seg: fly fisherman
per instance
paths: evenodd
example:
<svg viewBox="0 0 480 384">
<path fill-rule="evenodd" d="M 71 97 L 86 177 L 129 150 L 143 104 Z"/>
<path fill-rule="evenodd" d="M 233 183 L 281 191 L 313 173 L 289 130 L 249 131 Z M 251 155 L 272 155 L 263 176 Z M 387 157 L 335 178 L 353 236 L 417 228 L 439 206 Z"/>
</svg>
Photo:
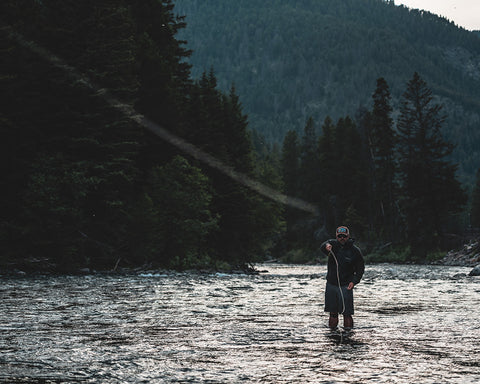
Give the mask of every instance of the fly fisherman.
<svg viewBox="0 0 480 384">
<path fill-rule="evenodd" d="M 328 256 L 328 263 L 327 280 L 325 294 L 325 312 L 330 312 L 329 323 L 329 327 L 336 328 L 338 324 L 338 320 L 339 313 L 343 314 L 344 324 L 344 328 L 353 328 L 353 320 L 352 315 L 354 314 L 353 295 L 353 289 L 360 281 L 364 272 L 364 261 L 362 253 L 358 247 L 354 245 L 354 239 L 350 238 L 349 228 L 341 226 L 336 229 L 336 239 L 332 239 L 328 240 L 321 245 L 321 251 Z"/>
</svg>

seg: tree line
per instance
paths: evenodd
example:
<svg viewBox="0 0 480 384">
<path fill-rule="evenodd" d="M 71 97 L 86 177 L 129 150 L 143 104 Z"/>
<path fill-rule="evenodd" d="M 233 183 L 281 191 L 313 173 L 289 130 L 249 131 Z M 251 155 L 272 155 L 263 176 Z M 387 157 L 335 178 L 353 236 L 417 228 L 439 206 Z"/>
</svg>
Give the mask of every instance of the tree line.
<svg viewBox="0 0 480 384">
<path fill-rule="evenodd" d="M 287 132 L 282 149 L 282 171 L 286 192 L 315 202 L 319 205 L 323 223 L 321 236 L 325 237 L 334 232 L 335 226 L 343 224 L 351 227 L 354 233 L 371 252 L 385 245 L 407 247 L 407 260 L 425 261 L 430 252 L 441 249 L 444 235 L 450 231 L 456 233 L 466 227 L 458 218 L 467 202 L 467 194 L 456 177 L 457 165 L 452 164 L 450 156 L 454 147 L 441 135 L 441 128 L 446 117 L 442 111 L 442 106 L 435 103 L 432 91 L 416 71 L 411 80 L 407 83 L 396 124 L 392 116 L 391 95 L 385 78 L 379 78 L 372 99 L 372 109 L 360 112 L 354 121 L 351 117 L 340 118 L 335 124 L 329 116 L 323 121 L 321 137 L 316 137 L 313 119 L 308 119 L 301 137 L 294 130 Z M 310 244 L 312 251 L 318 246 L 314 231 L 305 232 L 296 213 L 287 209 L 286 216 L 286 248 L 295 248 L 302 244 Z"/>
<path fill-rule="evenodd" d="M 418 74 L 409 82 L 396 131 L 393 126 L 388 85 L 379 79 L 372 111 L 364 111 L 355 118 L 324 119 L 322 136 L 317 137 L 314 118 L 308 119 L 301 139 L 295 131 L 288 132 L 281 147 L 268 148 L 260 134 L 250 128 L 234 83 L 227 92 L 220 91 L 213 69 L 192 80 L 187 43 L 176 36 L 186 25 L 184 19 L 175 15 L 172 0 L 70 1 L 48 0 L 2 1 L 1 49 L 3 61 L 1 81 L 3 106 L 1 113 L 1 178 L 0 261 L 2 268 L 61 271 L 139 267 L 187 269 L 241 267 L 297 249 L 315 253 L 316 247 L 340 222 L 349 226 L 371 248 L 386 241 L 411 245 L 413 258 L 420 258 L 435 247 L 466 197 L 455 177 L 455 166 L 447 161 L 452 148 L 439 132 L 443 119 L 440 107 L 432 103 L 431 92 Z M 214 157 L 225 166 L 287 194 L 315 203 L 319 208 L 317 215 L 306 214 L 265 198 L 163 140 L 108 102 L 110 93 L 125 105 Z"/>
</svg>

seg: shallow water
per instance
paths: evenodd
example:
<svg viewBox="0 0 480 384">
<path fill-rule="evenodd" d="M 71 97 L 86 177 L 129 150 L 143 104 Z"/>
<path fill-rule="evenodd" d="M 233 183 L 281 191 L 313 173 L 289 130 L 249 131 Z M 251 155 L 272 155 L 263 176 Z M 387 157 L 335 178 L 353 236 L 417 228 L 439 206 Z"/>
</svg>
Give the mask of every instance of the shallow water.
<svg viewBox="0 0 480 384">
<path fill-rule="evenodd" d="M 328 319 L 322 308 L 326 266 L 259 266 L 269 272 L 251 276 L 247 275 L 149 274 L 125 276 L 89 276 L 0 278 L 0 383 L 324 383 L 478 383 L 480 379 L 480 278 L 457 275 L 468 273 L 471 268 L 431 266 L 400 266 L 387 264 L 367 267 L 363 282 L 355 289 L 355 330 L 350 336 L 332 333 L 326 325 Z"/>
</svg>

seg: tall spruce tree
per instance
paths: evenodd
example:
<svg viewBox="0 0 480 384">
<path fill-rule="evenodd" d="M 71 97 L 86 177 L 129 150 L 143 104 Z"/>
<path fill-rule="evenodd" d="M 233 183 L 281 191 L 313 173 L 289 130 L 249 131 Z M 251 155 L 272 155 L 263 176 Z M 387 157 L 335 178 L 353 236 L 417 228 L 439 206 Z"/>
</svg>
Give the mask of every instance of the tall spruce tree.
<svg viewBox="0 0 480 384">
<path fill-rule="evenodd" d="M 262 247 L 262 251 L 257 259 L 263 260 L 267 256 L 272 256 L 277 257 L 285 254 L 284 242 L 282 240 L 286 228 L 285 215 L 286 208 L 283 204 L 267 199 L 262 199 L 256 211 L 257 223 L 261 230 L 260 233 L 262 237 L 261 243 Z M 256 179 L 268 186 L 278 191 L 283 191 L 283 182 L 281 174 L 281 153 L 277 144 L 270 148 L 264 146 L 262 155 L 257 157 L 255 170 Z"/>
<path fill-rule="evenodd" d="M 284 139 L 282 148 L 281 161 L 282 176 L 284 187 L 284 193 L 290 196 L 299 196 L 299 179 L 300 157 L 300 146 L 297 131 L 289 130 Z M 295 223 L 298 218 L 300 213 L 295 208 L 286 207 L 285 212 L 286 229 L 285 236 L 286 244 L 285 246 L 287 250 L 293 246 L 297 241 L 297 237 L 294 231 Z"/>
<path fill-rule="evenodd" d="M 313 118 L 309 117 L 306 122 L 301 140 L 300 153 L 299 182 L 299 196 L 309 202 L 317 203 L 321 200 L 319 170 L 318 143 L 315 125 Z M 296 224 L 297 238 L 301 243 L 304 250 L 314 251 L 316 247 L 316 241 L 314 237 L 319 225 L 318 218 L 313 218 L 304 214 L 299 217 Z"/>
<path fill-rule="evenodd" d="M 373 166 L 373 198 L 374 202 L 373 207 L 373 219 L 376 232 L 386 239 L 392 241 L 395 234 L 397 212 L 395 203 L 396 197 L 396 174 L 395 149 L 397 138 L 391 114 L 393 109 L 390 104 L 391 97 L 388 85 L 384 77 L 377 79 L 377 88 L 372 96 L 373 102 L 373 108 L 371 114 L 369 114 L 368 131 L 369 143 Z"/>
<path fill-rule="evenodd" d="M 414 73 L 413 77 L 407 84 L 407 88 L 402 99 L 398 124 L 399 137 L 398 150 L 403 212 L 405 216 L 407 237 L 411 248 L 412 257 L 419 259 L 424 259 L 429 251 L 438 246 L 440 238 L 451 214 L 459 211 L 466 200 L 466 195 L 460 184 L 455 177 L 456 165 L 449 163 L 448 156 L 452 153 L 453 145 L 443 139 L 440 129 L 446 117 L 441 113 L 442 107 L 434 103 L 432 92 L 418 73 Z"/>
<path fill-rule="evenodd" d="M 299 191 L 298 178 L 300 163 L 300 151 L 297 132 L 292 130 L 288 131 L 283 142 L 282 151 L 282 174 L 284 186 L 284 191 L 287 195 L 294 196 L 298 196 Z"/>
<path fill-rule="evenodd" d="M 128 241 L 131 230 L 129 212 L 135 199 L 136 184 L 139 180 L 138 156 L 143 138 L 142 129 L 120 113 L 105 103 L 101 96 L 92 95 L 90 103 L 98 107 L 93 108 L 84 129 L 80 130 L 80 140 L 83 144 L 85 137 L 90 138 L 90 143 L 81 147 L 78 153 L 79 160 L 88 171 L 82 176 L 98 178 L 96 185 L 87 191 L 85 211 L 91 214 L 92 219 L 85 226 L 83 231 L 93 238 L 111 246 L 112 250 L 103 257 L 104 261 L 97 259 L 97 265 L 110 266 L 118 259 L 122 252 L 129 253 L 132 246 Z M 84 23 L 86 34 L 86 45 L 79 64 L 92 79 L 128 105 L 133 106 L 139 85 L 138 76 L 136 72 L 135 41 L 135 24 L 126 1 L 116 2 L 103 0 L 92 3 Z M 89 155 L 93 160 L 92 164 Z"/>
<path fill-rule="evenodd" d="M 151 260 L 154 264 L 177 269 L 183 269 L 197 267 L 206 267 L 209 259 L 207 255 L 208 247 L 206 243 L 209 234 L 217 230 L 217 217 L 212 214 L 210 208 L 212 199 L 210 182 L 200 169 L 190 165 L 186 159 L 180 156 L 176 156 L 164 166 L 154 168 L 151 175 L 152 189 L 150 198 L 153 210 L 150 240 L 151 244 L 150 254 Z"/>
<path fill-rule="evenodd" d="M 479 228 L 480 226 L 480 169 L 478 169 L 476 175 L 476 179 L 474 188 L 472 194 L 472 200 L 470 214 L 470 225 L 474 227 Z"/>
<path fill-rule="evenodd" d="M 339 119 L 335 130 L 336 136 L 336 149 L 339 157 L 335 166 L 336 174 L 336 182 L 335 186 L 337 199 L 336 204 L 338 219 L 351 227 L 355 234 L 359 236 L 363 236 L 367 228 L 368 216 L 368 167 L 365 156 L 365 146 L 358 130 L 353 120 L 349 116 Z"/>
<path fill-rule="evenodd" d="M 251 177 L 255 177 L 254 156 L 253 149 L 248 127 L 248 117 L 243 113 L 241 104 L 233 86 L 227 96 L 217 89 L 217 81 L 214 73 L 211 69 L 209 73 L 204 72 L 200 80 L 193 86 L 192 101 L 189 109 L 192 129 L 188 135 L 192 142 L 221 161 L 225 167 L 231 167 L 236 171 Z M 206 173 L 211 180 L 214 189 L 212 205 L 212 210 L 219 215 L 219 230 L 211 237 L 210 242 L 218 257 L 232 263 L 244 264 L 263 253 L 266 244 L 278 225 L 278 220 L 273 220 L 272 216 L 276 209 L 272 204 L 263 200 L 254 192 L 247 187 L 233 180 L 217 170 L 211 169 L 205 169 Z M 270 221 L 264 221 L 268 216 Z M 263 212 L 261 216 L 256 213 Z"/>
<path fill-rule="evenodd" d="M 25 235 L 25 223 L 29 221 L 24 218 L 24 202 L 21 197 L 27 187 L 31 165 L 37 155 L 38 141 L 42 136 L 33 121 L 43 119 L 46 114 L 42 103 L 49 99 L 50 94 L 42 94 L 42 90 L 47 78 L 53 77 L 56 72 L 47 64 L 38 60 L 37 56 L 8 36 L 9 28 L 13 31 L 19 33 L 25 33 L 26 27 L 34 27 L 38 25 L 36 21 L 40 5 L 33 2 L 26 4 L 21 4 L 17 1 L 11 0 L 5 0 L 1 5 L 2 30 L 0 40 L 0 53 L 2 57 L 0 84 L 2 95 L 2 107 L 0 111 L 0 171 L 2 175 L 0 179 L 0 187 L 2 191 L 0 225 L 0 260 L 6 263 L 13 262 L 18 255 L 25 255 L 29 247 Z"/>
<path fill-rule="evenodd" d="M 322 134 L 318 141 L 319 166 L 320 196 L 320 202 L 321 210 L 325 218 L 325 223 L 328 233 L 332 233 L 339 220 L 337 217 L 336 202 L 336 179 L 338 175 L 338 153 L 336 149 L 336 126 L 331 118 L 327 116 L 324 121 L 322 127 Z"/>
<path fill-rule="evenodd" d="M 255 211 L 257 200 L 253 192 L 246 187 L 221 174 L 214 172 L 213 177 L 216 192 L 214 203 L 220 216 L 220 229 L 217 243 L 220 247 L 220 256 L 231 262 L 242 264 L 246 263 L 254 257 L 256 251 L 260 251 L 257 247 L 255 228 Z M 216 80 L 211 70 L 209 77 L 209 83 L 212 87 L 211 91 L 216 93 L 219 97 L 213 99 L 214 104 L 208 104 L 211 119 L 210 130 L 206 137 L 212 139 L 208 146 L 210 153 L 219 151 L 217 155 L 225 164 L 246 175 L 253 176 L 253 153 L 247 128 L 248 124 L 247 117 L 241 112 L 241 106 L 233 88 L 229 96 L 221 94 L 216 88 Z M 213 107 L 218 102 L 218 108 Z M 212 148 L 213 144 L 217 148 Z"/>
<path fill-rule="evenodd" d="M 128 230 L 128 204 L 137 174 L 136 159 L 140 131 L 79 80 L 79 75 L 109 89 L 127 102 L 131 102 L 137 90 L 137 80 L 135 75 L 134 46 L 132 19 L 124 2 L 60 2 L 49 0 L 32 4 L 40 9 L 27 27 L 19 30 L 26 39 L 33 38 L 34 43 L 57 56 L 76 68 L 75 73 L 66 66 L 54 66 L 49 53 L 37 54 L 27 53 L 33 66 L 29 75 L 34 81 L 21 85 L 9 111 L 12 128 L 17 130 L 25 124 L 30 127 L 24 142 L 35 142 L 29 157 L 30 161 L 19 196 L 21 203 L 17 218 L 23 230 L 23 243 L 32 249 L 26 252 L 49 257 L 59 266 L 71 267 L 78 263 L 83 264 L 93 257 L 101 264 L 112 266 L 120 248 L 126 249 L 125 235 Z M 29 68 L 23 65 L 12 69 L 21 77 Z M 18 113 L 21 109 L 24 115 L 20 120 Z M 33 29 L 37 35 L 30 34 Z"/>
<path fill-rule="evenodd" d="M 191 126 L 187 136 L 193 143 L 220 160 L 228 163 L 230 158 L 228 152 L 226 135 L 228 129 L 225 124 L 230 117 L 227 116 L 226 107 L 225 103 L 227 100 L 221 92 L 217 89 L 217 82 L 213 69 L 208 73 L 205 71 L 199 81 L 197 81 L 192 91 L 192 100 L 190 104 L 190 115 L 189 117 Z"/>
<path fill-rule="evenodd" d="M 180 118 L 187 108 L 191 85 L 190 74 L 190 65 L 185 59 L 189 57 L 191 53 L 185 46 L 186 41 L 177 40 L 177 35 L 180 30 L 186 27 L 183 17 L 175 16 L 174 11 L 174 4 L 172 0 L 130 0 L 135 23 L 137 44 L 137 56 L 140 73 L 140 87 L 138 96 L 137 107 L 151 119 L 176 133 L 185 134 L 184 119 Z"/>
<path fill-rule="evenodd" d="M 170 0 L 128 0 L 134 21 L 136 49 L 135 53 L 139 86 L 135 107 L 150 119 L 171 132 L 190 140 L 189 133 L 192 129 L 188 115 L 192 83 L 190 76 L 191 65 L 186 61 L 191 53 L 185 46 L 186 42 L 177 38 L 177 33 L 187 26 L 183 17 L 174 15 L 174 3 Z M 141 156 L 141 168 L 148 172 L 154 166 L 163 165 L 179 152 L 151 133 L 147 133 Z"/>
<path fill-rule="evenodd" d="M 309 117 L 305 125 L 301 144 L 299 178 L 300 176 L 300 196 L 308 201 L 317 201 L 318 197 L 318 187 L 319 183 L 318 170 L 318 157 L 317 136 L 315 130 L 315 126 L 313 118 Z"/>
</svg>

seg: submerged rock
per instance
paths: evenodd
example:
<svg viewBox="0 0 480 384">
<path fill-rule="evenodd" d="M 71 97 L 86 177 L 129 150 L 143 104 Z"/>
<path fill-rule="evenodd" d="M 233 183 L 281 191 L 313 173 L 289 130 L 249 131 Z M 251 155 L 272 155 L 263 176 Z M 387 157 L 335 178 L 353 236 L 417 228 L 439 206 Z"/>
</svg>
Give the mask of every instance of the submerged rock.
<svg viewBox="0 0 480 384">
<path fill-rule="evenodd" d="M 480 276 L 480 265 L 477 265 L 476 267 L 471 270 L 473 271 L 470 271 L 469 276 Z"/>
<path fill-rule="evenodd" d="M 457 279 L 461 279 L 466 277 L 467 275 L 463 273 L 458 273 L 454 275 L 450 278 L 455 280 Z"/>
</svg>

